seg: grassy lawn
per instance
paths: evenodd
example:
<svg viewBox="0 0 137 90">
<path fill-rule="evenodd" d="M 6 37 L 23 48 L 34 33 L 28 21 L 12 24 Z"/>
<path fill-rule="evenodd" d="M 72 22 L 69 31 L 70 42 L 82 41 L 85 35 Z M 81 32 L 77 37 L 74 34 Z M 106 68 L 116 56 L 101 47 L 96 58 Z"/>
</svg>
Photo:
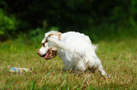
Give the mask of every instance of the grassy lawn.
<svg viewBox="0 0 137 90">
<path fill-rule="evenodd" d="M 93 74 L 92 73 L 88 71 L 81 74 L 68 72 L 69 71 L 63 71 L 62 69 L 64 66 L 61 60 L 58 56 L 52 59 L 47 61 L 40 57 L 36 54 L 37 50 L 42 46 L 40 44 L 35 42 L 27 44 L 15 41 L 9 41 L 1 43 L 0 44 L 0 89 L 9 90 L 32 89 L 40 89 L 46 90 L 50 89 L 52 90 L 56 89 L 69 90 L 84 90 L 82 89 L 89 90 L 93 90 L 95 89 L 100 90 L 105 89 L 103 90 L 108 90 L 115 89 L 119 90 L 129 89 L 127 90 L 137 89 L 137 40 L 133 38 L 129 39 L 121 40 L 114 40 L 106 42 L 104 41 L 100 41 L 98 42 L 99 46 L 98 47 L 97 54 L 101 61 L 104 68 L 107 73 L 107 74 L 111 75 L 111 78 L 105 78 L 101 77 L 99 73 L 97 72 Z M 19 67 L 30 68 L 31 72 L 26 73 L 22 74 L 8 72 L 8 70 L 12 67 Z"/>
</svg>

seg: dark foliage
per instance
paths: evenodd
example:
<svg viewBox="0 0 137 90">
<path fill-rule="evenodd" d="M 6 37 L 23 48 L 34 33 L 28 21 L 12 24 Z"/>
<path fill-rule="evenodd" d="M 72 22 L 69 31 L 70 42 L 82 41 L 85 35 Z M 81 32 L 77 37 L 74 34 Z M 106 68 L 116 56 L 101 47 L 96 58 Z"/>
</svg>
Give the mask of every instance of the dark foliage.
<svg viewBox="0 0 137 90">
<path fill-rule="evenodd" d="M 15 26 L 16 26 L 15 30 L 12 32 L 23 32 L 27 33 L 30 30 L 37 28 L 37 27 L 47 29 L 53 27 L 51 26 L 58 27 L 60 31 L 65 32 L 63 31 L 73 30 L 83 32 L 82 30 L 86 31 L 90 30 L 91 26 L 97 27 L 101 25 L 105 25 L 107 24 L 108 26 L 114 24 L 117 28 L 117 24 L 119 26 L 123 26 L 130 25 L 135 26 L 137 12 L 136 7 L 137 9 L 137 1 L 135 0 L 112 0 L 114 1 L 106 0 L 56 0 L 8 0 L 1 0 L 0 2 L 0 6 L 3 11 L 2 13 L 4 13 L 3 16 L 10 18 L 14 17 L 16 20 Z M 4 33 L 11 33 L 11 31 L 6 29 L 2 29 Z M 3 26 L 1 27 L 6 27 L 7 26 Z M 0 34 L 1 37 L 3 35 L 1 34 Z M 0 21 L 2 21 L 1 18 Z M 1 26 L 1 22 L 0 25 Z"/>
</svg>

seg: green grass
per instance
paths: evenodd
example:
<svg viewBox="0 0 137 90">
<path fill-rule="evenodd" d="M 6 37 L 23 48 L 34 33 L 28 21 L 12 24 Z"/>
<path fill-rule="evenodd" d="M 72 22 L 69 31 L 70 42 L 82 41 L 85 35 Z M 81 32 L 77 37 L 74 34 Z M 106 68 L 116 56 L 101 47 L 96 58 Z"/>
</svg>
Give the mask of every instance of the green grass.
<svg viewBox="0 0 137 90">
<path fill-rule="evenodd" d="M 64 66 L 61 60 L 58 56 L 54 58 L 51 60 L 43 60 L 45 59 L 40 57 L 36 54 L 37 50 L 42 46 L 38 43 L 34 42 L 33 43 L 29 42 L 29 44 L 25 44 L 20 42 L 10 41 L 0 43 L 0 89 L 7 90 L 31 90 L 29 89 L 36 90 L 50 90 L 48 89 L 55 90 L 55 89 L 62 90 L 95 90 L 93 89 L 100 90 L 122 90 L 126 89 L 129 90 L 133 90 L 137 89 L 137 40 L 132 38 L 130 39 L 108 41 L 110 42 L 100 41 L 98 42 L 99 46 L 98 47 L 97 54 L 101 61 L 104 68 L 107 73 L 107 74 L 111 75 L 111 78 L 105 78 L 101 77 L 99 73 L 97 72 L 93 74 L 92 73 L 88 71 L 81 74 L 76 73 L 72 73 L 67 71 L 66 72 L 62 70 Z M 32 72 L 21 74 L 7 72 L 12 67 L 19 67 L 30 68 Z"/>
</svg>

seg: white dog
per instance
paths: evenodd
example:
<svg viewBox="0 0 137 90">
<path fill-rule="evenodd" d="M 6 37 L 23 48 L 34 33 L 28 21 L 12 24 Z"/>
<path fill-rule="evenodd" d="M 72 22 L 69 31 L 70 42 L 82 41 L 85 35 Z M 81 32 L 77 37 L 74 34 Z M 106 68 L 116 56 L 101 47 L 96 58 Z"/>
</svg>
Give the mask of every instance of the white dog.
<svg viewBox="0 0 137 90">
<path fill-rule="evenodd" d="M 62 33 L 55 31 L 50 31 L 45 34 L 45 38 L 42 41 L 42 46 L 37 53 L 39 55 L 45 57 L 45 59 L 49 59 L 52 58 L 57 55 L 56 52 L 58 50 L 59 57 L 62 59 L 65 65 L 64 69 L 66 70 L 79 71 L 84 71 L 88 69 L 93 72 L 96 70 L 98 70 L 102 76 L 106 76 L 106 74 L 102 67 L 101 62 L 97 56 L 95 52 L 95 50 L 97 46 L 93 45 L 90 40 L 89 37 L 83 34 L 76 32 L 72 32 Z"/>
</svg>

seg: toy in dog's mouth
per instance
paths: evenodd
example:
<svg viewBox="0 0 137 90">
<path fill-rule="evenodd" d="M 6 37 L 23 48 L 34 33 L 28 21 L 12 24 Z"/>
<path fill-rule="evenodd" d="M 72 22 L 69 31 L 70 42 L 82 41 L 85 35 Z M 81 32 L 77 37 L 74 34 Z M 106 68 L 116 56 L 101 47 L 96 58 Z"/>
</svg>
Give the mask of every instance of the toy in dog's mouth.
<svg viewBox="0 0 137 90">
<path fill-rule="evenodd" d="M 47 60 L 53 58 L 57 55 L 57 50 L 53 50 L 52 48 L 50 49 L 49 49 L 47 53 L 45 55 L 45 59 Z"/>
</svg>

